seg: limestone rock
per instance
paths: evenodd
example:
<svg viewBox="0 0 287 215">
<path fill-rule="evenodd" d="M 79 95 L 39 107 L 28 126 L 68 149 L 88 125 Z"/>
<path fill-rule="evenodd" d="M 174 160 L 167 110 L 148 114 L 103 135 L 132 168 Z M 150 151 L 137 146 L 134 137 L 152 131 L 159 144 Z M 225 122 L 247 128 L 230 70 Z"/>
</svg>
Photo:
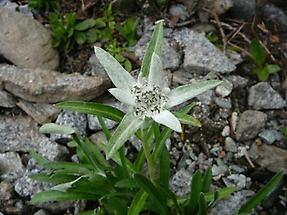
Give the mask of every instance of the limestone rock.
<svg viewBox="0 0 287 215">
<path fill-rule="evenodd" d="M 20 151 L 24 152 L 28 152 L 33 149 L 37 150 L 41 154 L 47 158 L 51 160 L 57 160 L 63 158 L 68 152 L 66 148 L 55 143 L 50 141 L 49 139 L 42 134 L 39 133 L 39 129 L 37 125 L 30 117 L 20 116 L 8 117 L 10 116 L 0 116 L 0 152 L 4 152 L 8 151 L 13 152 Z"/>
<path fill-rule="evenodd" d="M 259 111 L 247 110 L 241 114 L 238 124 L 236 127 L 236 140 L 241 141 L 249 140 L 255 138 L 262 128 L 264 128 L 265 124 L 267 120 L 267 115 L 264 113 Z"/>
<path fill-rule="evenodd" d="M 16 101 L 12 95 L 11 95 L 7 92 L 0 89 L 0 107 L 11 108 L 15 107 L 16 105 Z"/>
<path fill-rule="evenodd" d="M 251 106 L 256 110 L 269 109 L 280 109 L 285 107 L 286 105 L 286 101 L 282 98 L 280 94 L 271 87 L 269 83 L 265 82 L 261 82 L 249 88 L 248 105 Z"/>
<path fill-rule="evenodd" d="M 13 152 L 8 152 L 6 153 L 0 153 L 0 178 L 3 179 L 7 180 L 12 182 L 13 181 L 17 179 L 23 175 L 25 170 L 20 157 L 17 153 Z"/>
<path fill-rule="evenodd" d="M 190 29 L 185 28 L 181 30 L 174 33 L 175 38 L 180 45 L 184 46 L 184 56 L 183 67 L 186 71 L 190 72 L 194 72 L 203 75 L 209 72 L 222 73 L 229 73 L 236 69 L 235 65 L 230 62 L 226 55 L 225 55 L 207 39 L 203 33 L 199 33 L 194 31 Z"/>
<path fill-rule="evenodd" d="M 50 122 L 55 119 L 60 110 L 54 107 L 53 105 L 49 104 L 34 103 L 28 102 L 24 100 L 20 100 L 17 104 L 17 105 L 37 122 L 40 124 L 42 124 Z"/>
<path fill-rule="evenodd" d="M 106 76 L 101 76 L 89 77 L 78 74 L 65 74 L 47 70 L 37 69 L 33 70 L 31 69 L 22 69 L 9 65 L 0 65 L 0 82 L 3 82 L 4 89 L 21 98 L 27 101 L 43 103 L 54 103 L 66 100 L 78 100 L 85 101 L 90 100 L 102 94 L 107 88 L 110 83 Z"/>
<path fill-rule="evenodd" d="M 45 29 L 43 25 L 35 20 L 31 17 L 25 15 L 3 7 L 0 7 L 0 24 L 1 28 L 0 33 L 0 52 L 3 56 L 16 65 L 20 67 L 29 68 L 34 68 L 53 69 L 57 68 L 59 61 L 58 53 L 52 48 L 51 43 L 51 37 L 49 31 Z"/>
</svg>

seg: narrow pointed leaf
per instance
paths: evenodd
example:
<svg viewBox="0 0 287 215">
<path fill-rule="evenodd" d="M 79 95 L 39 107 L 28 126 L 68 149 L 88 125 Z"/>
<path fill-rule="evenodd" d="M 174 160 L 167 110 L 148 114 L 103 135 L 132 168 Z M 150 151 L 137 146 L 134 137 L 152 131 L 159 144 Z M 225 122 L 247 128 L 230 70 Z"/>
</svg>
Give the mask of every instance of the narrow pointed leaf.
<svg viewBox="0 0 287 215">
<path fill-rule="evenodd" d="M 199 201 L 199 211 L 198 215 L 207 215 L 207 204 L 206 202 L 204 193 L 201 192 L 200 194 Z"/>
<path fill-rule="evenodd" d="M 192 177 L 191 188 L 191 192 L 189 198 L 188 204 L 186 207 L 186 213 L 189 214 L 196 214 L 198 210 L 198 205 L 201 189 L 202 191 L 202 178 L 201 174 L 199 170 L 197 170 Z"/>
<path fill-rule="evenodd" d="M 284 175 L 284 171 L 279 171 L 279 172 L 275 174 L 269 182 L 257 192 L 254 196 L 241 207 L 239 211 L 239 214 L 242 214 L 251 213 L 253 209 L 254 208 L 264 200 L 276 187 L 282 179 Z"/>
<path fill-rule="evenodd" d="M 123 119 L 111 137 L 107 146 L 107 159 L 110 159 L 124 144 L 130 137 L 133 134 L 138 130 L 143 123 L 143 120 L 140 119 L 135 117 L 133 113 L 128 113 L 130 114 L 125 115 Z"/>
<path fill-rule="evenodd" d="M 92 194 L 80 192 L 72 191 L 67 192 L 53 191 L 44 191 L 46 192 L 41 192 L 37 194 L 32 198 L 31 203 L 41 203 L 51 201 L 58 201 L 77 200 L 96 200 L 100 197 L 99 196 Z"/>
<path fill-rule="evenodd" d="M 203 179 L 202 191 L 203 193 L 207 193 L 209 190 L 210 186 L 212 182 L 212 172 L 211 167 L 208 167 L 208 168 L 205 173 Z"/>
<path fill-rule="evenodd" d="M 149 74 L 150 68 L 151 59 L 153 52 L 160 56 L 162 43 L 163 37 L 163 20 L 161 20 L 157 22 L 157 23 L 153 33 L 144 57 L 141 68 L 139 77 L 145 77 L 147 78 Z"/>
<path fill-rule="evenodd" d="M 85 102 L 74 101 L 70 102 L 63 102 L 56 104 L 56 107 L 66 110 L 69 110 L 83 113 L 90 114 L 107 118 L 117 122 L 120 122 L 122 119 L 124 115 L 124 113 L 118 109 L 110 106 L 94 102 Z"/>
<path fill-rule="evenodd" d="M 139 174 L 135 174 L 134 178 L 136 182 L 144 191 L 148 193 L 153 202 L 155 207 L 157 207 L 160 212 L 160 214 L 164 214 L 165 215 L 169 214 L 168 210 L 166 206 L 166 199 L 157 189 L 153 184 L 151 184 L 153 183 L 143 176 Z"/>
<path fill-rule="evenodd" d="M 104 50 L 98 47 L 95 47 L 95 52 L 96 56 L 101 64 L 104 68 L 108 75 L 111 80 L 116 87 L 122 89 L 130 89 L 137 83 L 134 79 L 121 65 L 113 56 Z"/>
<path fill-rule="evenodd" d="M 178 87 L 172 90 L 171 91 L 169 95 L 168 101 L 166 105 L 167 108 L 170 108 L 177 105 L 182 103 L 201 94 L 202 93 L 217 86 L 222 83 L 222 81 L 214 80 L 208 80 L 206 81 L 199 81 L 189 84 Z"/>
<path fill-rule="evenodd" d="M 140 213 L 144 206 L 147 198 L 148 196 L 148 194 L 147 193 L 143 191 L 139 191 L 135 196 L 128 211 L 128 215 L 136 215 L 140 214 Z"/>
<path fill-rule="evenodd" d="M 184 124 L 190 125 L 196 127 L 200 127 L 202 126 L 199 120 L 192 116 L 187 114 L 176 112 L 173 113 L 183 125 Z"/>
<path fill-rule="evenodd" d="M 164 146 L 161 154 L 160 161 L 160 174 L 159 181 L 161 185 L 162 186 L 168 189 L 169 185 L 170 173 L 170 166 L 169 153 L 166 147 L 167 146 Z"/>
<path fill-rule="evenodd" d="M 41 133 L 58 134 L 72 134 L 77 132 L 72 128 L 67 126 L 55 124 L 56 123 L 48 123 L 46 124 L 45 124 L 40 127 L 40 131 Z"/>
</svg>

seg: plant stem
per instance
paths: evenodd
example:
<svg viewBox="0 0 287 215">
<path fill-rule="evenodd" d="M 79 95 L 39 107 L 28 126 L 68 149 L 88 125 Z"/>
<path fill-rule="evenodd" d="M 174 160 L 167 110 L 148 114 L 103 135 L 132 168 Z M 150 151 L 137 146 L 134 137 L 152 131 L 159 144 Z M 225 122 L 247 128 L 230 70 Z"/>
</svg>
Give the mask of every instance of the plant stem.
<svg viewBox="0 0 287 215">
<path fill-rule="evenodd" d="M 148 166 L 149 173 L 150 179 L 154 184 L 156 178 L 155 177 L 155 165 L 154 160 L 153 160 L 151 155 L 150 150 L 148 139 L 147 131 L 145 128 L 142 133 L 143 134 L 142 137 L 142 144 L 144 151 Z"/>
</svg>

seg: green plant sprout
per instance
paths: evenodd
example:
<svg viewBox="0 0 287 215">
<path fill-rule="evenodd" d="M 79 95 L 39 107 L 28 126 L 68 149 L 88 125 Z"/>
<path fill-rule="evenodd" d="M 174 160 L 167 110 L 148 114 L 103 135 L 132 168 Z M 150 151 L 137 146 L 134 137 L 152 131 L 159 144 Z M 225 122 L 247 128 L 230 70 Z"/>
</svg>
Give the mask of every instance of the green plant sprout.
<svg viewBox="0 0 287 215">
<path fill-rule="evenodd" d="M 109 89 L 110 93 L 119 100 L 130 105 L 129 111 L 125 113 L 113 107 L 93 102 L 63 102 L 56 105 L 58 108 L 96 115 L 106 137 L 106 143 L 99 141 L 94 143 L 88 138 L 80 136 L 75 129 L 51 123 L 43 125 L 39 130 L 43 133 L 57 133 L 71 135 L 72 140 L 68 146 L 76 149 L 79 163 L 62 161 L 58 162 L 50 162 L 35 152 L 31 152 L 31 156 L 48 171 L 32 175 L 32 179 L 49 183 L 53 185 L 50 190 L 38 193 L 32 199 L 32 203 L 39 203 L 49 201 L 82 200 L 90 200 L 95 202 L 94 210 L 81 213 L 85 215 L 102 214 L 137 215 L 141 214 L 186 215 L 193 214 L 206 215 L 209 209 L 215 205 L 216 201 L 229 196 L 235 191 L 234 187 L 221 188 L 214 192 L 209 192 L 212 181 L 211 167 L 207 169 L 203 176 L 198 170 L 193 175 L 191 181 L 191 191 L 188 195 L 181 197 L 175 195 L 169 187 L 170 173 L 170 166 L 169 153 L 165 142 L 171 136 L 172 131 L 181 132 L 181 123 L 199 127 L 201 126 L 200 122 L 188 114 L 195 104 L 191 103 L 177 112 L 171 111 L 171 108 L 196 96 L 220 84 L 219 80 L 201 81 L 178 87 L 170 90 L 165 80 L 160 57 L 160 53 L 163 36 L 163 21 L 158 21 L 148 47 L 146 51 L 138 79 L 133 78 L 112 55 L 100 48 L 95 47 L 95 53 L 116 88 Z M 275 188 L 285 173 L 280 172 L 260 191 L 236 213 L 241 214 L 248 213 L 258 204 Z M 135 160 L 132 161 L 126 158 L 124 145 L 133 133 L 140 140 L 142 146 Z M 113 134 L 106 126 L 104 118 L 110 119 L 119 123 Z M 148 174 L 143 170 L 146 163 L 148 168 Z"/>
<path fill-rule="evenodd" d="M 31 8 L 37 11 L 49 12 L 50 11 L 55 11 L 59 8 L 59 4 L 58 0 L 28 0 L 28 4 L 29 8 Z"/>
<path fill-rule="evenodd" d="M 250 51 L 251 59 L 255 62 L 256 66 L 257 67 L 252 70 L 253 75 L 254 73 L 260 81 L 266 81 L 269 77 L 269 75 L 274 74 L 280 71 L 280 67 L 276 64 L 270 64 L 266 63 L 266 54 L 265 50 L 257 39 L 253 39 L 250 44 Z"/>
<path fill-rule="evenodd" d="M 101 42 L 106 49 L 124 66 L 126 70 L 131 71 L 132 65 L 128 58 L 124 57 L 123 53 L 128 51 L 127 45 L 131 46 L 135 44 L 137 40 L 137 27 L 139 23 L 139 19 L 130 18 L 126 20 L 121 24 L 116 24 L 114 13 L 113 15 L 111 4 L 108 5 L 103 13 L 103 16 L 95 19 L 90 18 L 85 20 L 81 22 L 77 22 L 75 13 L 69 13 L 62 17 L 57 14 L 50 14 L 49 19 L 50 24 L 52 33 L 52 44 L 54 48 L 57 48 L 67 54 L 74 48 L 75 44 L 82 45 L 87 43 L 92 44 L 96 42 Z M 120 40 L 116 39 L 120 36 Z"/>
</svg>

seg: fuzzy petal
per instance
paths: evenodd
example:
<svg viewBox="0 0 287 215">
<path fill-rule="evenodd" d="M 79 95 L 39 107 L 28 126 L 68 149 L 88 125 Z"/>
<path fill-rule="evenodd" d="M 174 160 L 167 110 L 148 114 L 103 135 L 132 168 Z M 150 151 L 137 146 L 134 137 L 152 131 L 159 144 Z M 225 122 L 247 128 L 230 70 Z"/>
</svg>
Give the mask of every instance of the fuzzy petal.
<svg viewBox="0 0 287 215">
<path fill-rule="evenodd" d="M 161 60 L 159 56 L 154 52 L 152 55 L 151 61 L 150 70 L 148 78 L 148 85 L 151 86 L 159 86 L 160 88 L 164 87 L 164 83 L 165 79 L 163 72 L 163 68 Z"/>
<path fill-rule="evenodd" d="M 166 105 L 166 108 L 170 108 L 177 105 L 182 103 L 190 99 L 195 97 L 204 92 L 217 86 L 222 83 L 222 81 L 214 80 L 208 80 L 206 81 L 200 81 L 193 83 L 181 86 L 176 88 L 172 90 L 171 91 L 168 96 L 168 101 Z"/>
<path fill-rule="evenodd" d="M 180 122 L 171 112 L 167 110 L 162 110 L 160 114 L 152 116 L 152 119 L 157 122 L 166 126 L 178 132 L 182 132 L 182 130 Z"/>
<path fill-rule="evenodd" d="M 116 99 L 123 103 L 133 106 L 135 105 L 135 101 L 129 90 L 124 90 L 117 88 L 112 88 L 108 90 Z"/>
<path fill-rule="evenodd" d="M 118 126 L 110 139 L 108 144 L 106 154 L 107 152 L 107 159 L 110 159 L 124 144 L 130 137 L 133 134 L 139 129 L 144 122 L 143 120 L 137 117 L 135 117 L 133 113 L 128 113 L 130 114 L 126 114 Z"/>
<path fill-rule="evenodd" d="M 102 49 L 98 47 L 94 47 L 96 56 L 99 61 L 104 68 L 108 75 L 111 80 L 116 87 L 120 89 L 131 89 L 136 83 L 135 79 L 128 73 L 114 57 L 107 52 Z"/>
</svg>

